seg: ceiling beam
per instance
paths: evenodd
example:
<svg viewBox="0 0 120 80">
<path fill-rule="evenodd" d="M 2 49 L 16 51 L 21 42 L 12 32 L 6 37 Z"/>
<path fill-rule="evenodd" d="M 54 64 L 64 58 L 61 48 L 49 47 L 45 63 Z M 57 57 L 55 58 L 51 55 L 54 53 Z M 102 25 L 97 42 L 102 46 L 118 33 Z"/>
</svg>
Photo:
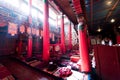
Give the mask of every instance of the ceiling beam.
<svg viewBox="0 0 120 80">
<path fill-rule="evenodd" d="M 58 5 L 54 5 L 54 2 L 49 0 L 48 1 L 48 2 L 53 9 L 56 14 L 59 14 L 59 12 L 57 8 L 55 7 Z"/>
<path fill-rule="evenodd" d="M 71 16 L 68 15 L 58 3 L 57 0 L 53 0 L 56 5 L 58 5 L 59 8 L 61 12 L 67 16 L 70 21 L 74 24 L 77 24 L 77 19 L 74 21 Z"/>
<path fill-rule="evenodd" d="M 93 24 L 93 0 L 91 0 L 90 5 L 90 15 L 91 27 Z"/>
<path fill-rule="evenodd" d="M 106 20 L 110 17 L 117 6 L 120 0 L 117 0 L 110 10 L 109 10 L 107 15 L 106 16 Z"/>
</svg>

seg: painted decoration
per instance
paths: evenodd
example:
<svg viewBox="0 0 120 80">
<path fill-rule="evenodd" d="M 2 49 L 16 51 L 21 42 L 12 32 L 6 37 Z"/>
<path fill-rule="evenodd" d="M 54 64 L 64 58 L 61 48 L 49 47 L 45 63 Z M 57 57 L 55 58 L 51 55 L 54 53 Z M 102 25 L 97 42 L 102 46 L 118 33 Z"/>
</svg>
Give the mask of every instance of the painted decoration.
<svg viewBox="0 0 120 80">
<path fill-rule="evenodd" d="M 7 22 L 4 20 L 0 19 L 0 27 L 3 27 L 7 25 Z"/>
<path fill-rule="evenodd" d="M 74 29 L 72 29 L 72 45 L 74 46 L 75 45 L 78 44 L 78 41 L 77 41 L 78 37 L 77 34 Z M 73 28 L 73 27 L 72 27 Z"/>
<path fill-rule="evenodd" d="M 60 46 L 58 45 L 55 46 L 55 51 L 60 51 Z"/>
<path fill-rule="evenodd" d="M 27 33 L 30 34 L 31 34 L 31 28 L 29 27 L 27 27 Z"/>
<path fill-rule="evenodd" d="M 36 36 L 39 36 L 39 29 L 36 29 Z"/>
<path fill-rule="evenodd" d="M 12 35 L 13 37 L 16 33 L 17 35 L 17 24 L 9 22 L 8 23 L 8 33 Z"/>
<path fill-rule="evenodd" d="M 20 27 L 20 32 L 23 33 L 25 32 L 25 27 L 26 26 L 22 25 Z"/>
</svg>

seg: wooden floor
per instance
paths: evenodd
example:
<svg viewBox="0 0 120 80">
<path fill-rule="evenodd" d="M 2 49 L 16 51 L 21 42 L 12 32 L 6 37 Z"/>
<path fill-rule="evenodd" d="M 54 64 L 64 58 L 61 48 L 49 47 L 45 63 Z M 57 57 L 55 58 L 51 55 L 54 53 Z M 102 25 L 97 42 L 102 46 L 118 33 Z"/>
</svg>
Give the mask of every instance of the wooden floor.
<svg viewBox="0 0 120 80">
<path fill-rule="evenodd" d="M 56 80 L 51 77 L 45 74 L 41 73 L 40 72 L 33 69 L 20 63 L 17 61 L 12 60 L 8 58 L 4 59 L 1 59 L 0 62 L 1 63 L 6 66 L 11 73 L 18 79 L 16 80 Z"/>
</svg>

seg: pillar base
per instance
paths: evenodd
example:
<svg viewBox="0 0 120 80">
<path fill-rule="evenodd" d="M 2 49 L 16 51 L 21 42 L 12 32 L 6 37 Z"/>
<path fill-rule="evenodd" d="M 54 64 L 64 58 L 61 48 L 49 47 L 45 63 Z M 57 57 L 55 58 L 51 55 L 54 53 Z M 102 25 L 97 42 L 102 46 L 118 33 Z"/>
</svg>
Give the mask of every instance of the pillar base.
<svg viewBox="0 0 120 80">
<path fill-rule="evenodd" d="M 83 73 L 83 80 L 93 80 L 90 73 L 85 74 L 87 73 Z"/>
</svg>

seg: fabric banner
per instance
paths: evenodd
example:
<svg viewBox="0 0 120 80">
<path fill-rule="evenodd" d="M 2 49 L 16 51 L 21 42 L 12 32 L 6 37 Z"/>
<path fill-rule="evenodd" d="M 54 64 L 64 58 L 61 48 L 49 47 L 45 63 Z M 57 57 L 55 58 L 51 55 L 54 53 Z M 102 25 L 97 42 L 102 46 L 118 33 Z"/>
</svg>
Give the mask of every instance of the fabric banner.
<svg viewBox="0 0 120 80">
<path fill-rule="evenodd" d="M 17 35 L 17 24 L 9 22 L 8 23 L 8 33 L 12 35 L 13 37 L 16 33 Z"/>
</svg>

